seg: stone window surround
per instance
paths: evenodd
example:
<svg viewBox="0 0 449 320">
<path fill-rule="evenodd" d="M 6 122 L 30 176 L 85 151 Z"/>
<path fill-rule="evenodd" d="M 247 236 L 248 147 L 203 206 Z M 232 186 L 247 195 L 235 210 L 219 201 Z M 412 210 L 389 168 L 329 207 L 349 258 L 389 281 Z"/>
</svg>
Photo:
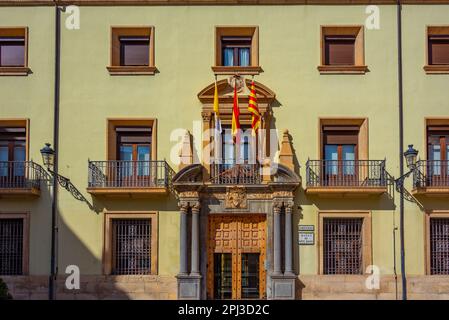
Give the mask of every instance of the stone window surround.
<svg viewBox="0 0 449 320">
<path fill-rule="evenodd" d="M 103 255 L 103 275 L 112 275 L 112 260 L 113 256 L 112 247 L 112 219 L 151 219 L 151 275 L 158 275 L 158 211 L 106 211 L 104 214 L 104 232 Z M 134 275 L 137 277 L 141 276 L 143 275 Z M 132 275 L 125 275 L 128 276 L 134 276 Z"/>
<path fill-rule="evenodd" d="M 153 75 L 157 72 L 157 68 L 155 66 L 155 26 L 111 26 L 110 50 L 110 66 L 106 67 L 110 75 Z M 149 49 L 149 66 L 120 66 L 120 44 L 119 37 L 124 35 L 131 36 L 148 36 L 150 40 Z"/>
<path fill-rule="evenodd" d="M 29 275 L 29 257 L 30 235 L 30 212 L 0 212 L 0 219 L 23 219 L 23 246 L 22 271 L 22 275 Z"/>
<path fill-rule="evenodd" d="M 318 230 L 317 237 L 317 250 L 318 270 L 317 274 L 327 276 L 325 277 L 339 276 L 337 275 L 328 275 L 324 274 L 323 252 L 324 252 L 323 243 L 324 229 L 323 231 L 324 218 L 363 218 L 362 233 L 362 260 L 363 271 L 365 272 L 368 266 L 372 264 L 372 215 L 370 211 L 334 210 L 323 210 L 318 212 L 317 219 Z M 348 276 L 360 276 L 358 275 L 345 275 Z"/>
</svg>

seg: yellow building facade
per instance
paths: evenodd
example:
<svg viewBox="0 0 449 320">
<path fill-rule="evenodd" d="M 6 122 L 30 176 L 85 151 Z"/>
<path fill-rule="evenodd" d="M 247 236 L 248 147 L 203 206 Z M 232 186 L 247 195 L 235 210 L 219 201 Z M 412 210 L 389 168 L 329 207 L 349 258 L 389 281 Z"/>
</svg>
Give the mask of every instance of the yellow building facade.
<svg viewBox="0 0 449 320">
<path fill-rule="evenodd" d="M 0 274 L 15 299 L 49 299 L 49 286 L 53 287 L 52 297 L 59 299 L 394 299 L 402 298 L 401 261 L 406 269 L 408 299 L 449 299 L 449 108 L 446 88 L 449 82 L 449 4 L 444 1 L 403 1 L 401 13 L 402 47 L 399 55 L 398 34 L 398 8 L 395 1 L 358 1 L 315 1 L 312 5 L 301 1 L 240 4 L 217 0 L 166 4 L 162 1 L 77 1 L 73 7 L 63 1 L 56 8 L 52 1 L 0 1 L 0 245 Z M 235 88 L 237 92 L 241 126 L 245 131 L 242 146 L 236 147 L 230 133 Z M 261 126 L 255 139 L 251 137 L 251 115 L 247 110 L 252 80 L 261 116 Z M 410 143 L 420 152 L 403 190 L 394 181 L 409 170 L 402 154 Z M 57 163 L 47 171 L 40 152 L 47 141 L 54 149 Z M 80 288 L 71 289 L 65 281 L 73 272 L 72 266 L 79 270 Z M 401 193 L 404 199 L 404 259 L 401 259 Z M 216 85 L 220 114 L 219 118 L 213 109 Z M 216 137 L 216 120 L 220 118 L 223 132 Z M 56 174 L 70 179 L 70 188 L 64 179 L 54 180 Z M 52 213 L 57 227 L 52 234 Z"/>
</svg>

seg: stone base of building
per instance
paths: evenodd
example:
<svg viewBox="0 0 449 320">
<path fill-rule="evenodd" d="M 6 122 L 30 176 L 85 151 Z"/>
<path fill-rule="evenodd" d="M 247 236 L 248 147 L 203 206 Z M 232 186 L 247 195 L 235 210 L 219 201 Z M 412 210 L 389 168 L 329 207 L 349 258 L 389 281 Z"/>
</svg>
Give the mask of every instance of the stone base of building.
<svg viewBox="0 0 449 320">
<path fill-rule="evenodd" d="M 365 283 L 368 276 L 348 275 L 303 275 L 298 277 L 297 290 L 297 299 L 332 300 L 398 300 L 402 299 L 402 287 L 400 274 L 396 281 L 393 275 L 380 276 L 379 288 L 368 289 Z M 449 277 L 445 276 L 407 276 L 407 296 L 409 300 L 429 300 L 434 299 L 449 300 Z"/>
<path fill-rule="evenodd" d="M 179 279 L 174 276 L 81 276 L 80 290 L 68 290 L 65 286 L 66 276 L 60 276 L 57 281 L 57 300 L 77 300 L 97 299 L 101 300 L 118 299 L 171 300 L 177 299 Z M 294 278 L 296 295 L 295 299 L 306 299 L 324 300 L 328 299 L 347 300 L 372 300 L 376 299 L 389 300 L 402 299 L 400 275 L 397 280 L 391 275 L 380 276 L 379 288 L 368 289 L 365 284 L 367 276 L 356 276 L 350 275 L 344 276 L 302 275 Z M 437 299 L 449 300 L 449 276 L 407 276 L 408 290 L 408 299 L 413 300 Z M 6 282 L 14 299 L 21 300 L 48 300 L 48 276 L 2 276 L 1 278 Z M 287 299 L 286 295 L 292 279 L 272 279 L 274 282 L 272 299 Z M 200 283 L 201 279 L 190 279 L 191 281 Z"/>
<path fill-rule="evenodd" d="M 176 278 L 172 276 L 81 276 L 80 289 L 68 290 L 65 285 L 66 276 L 59 276 L 56 285 L 56 300 L 126 300 L 130 299 L 141 300 L 173 300 L 177 299 L 177 287 Z M 10 292 L 14 299 L 21 300 L 44 300 L 48 299 L 48 276 L 4 276 L 0 277 L 7 283 Z"/>
</svg>

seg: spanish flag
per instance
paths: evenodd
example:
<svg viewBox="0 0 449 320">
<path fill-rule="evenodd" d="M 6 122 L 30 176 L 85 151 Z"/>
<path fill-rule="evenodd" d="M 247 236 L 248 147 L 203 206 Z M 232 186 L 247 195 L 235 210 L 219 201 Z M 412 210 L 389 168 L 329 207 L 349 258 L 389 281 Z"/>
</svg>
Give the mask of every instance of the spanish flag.
<svg viewBox="0 0 449 320">
<path fill-rule="evenodd" d="M 248 110 L 252 115 L 252 121 L 251 123 L 253 136 L 254 135 L 256 134 L 261 122 L 261 116 L 257 104 L 256 94 L 254 81 L 252 81 L 251 86 L 250 94 L 249 97 L 249 101 Z"/>
<path fill-rule="evenodd" d="M 240 142 L 240 124 L 239 119 L 240 113 L 238 104 L 237 89 L 237 85 L 235 85 L 234 88 L 234 99 L 233 103 L 232 120 L 232 134 L 234 142 L 234 143 L 239 144 Z"/>
</svg>

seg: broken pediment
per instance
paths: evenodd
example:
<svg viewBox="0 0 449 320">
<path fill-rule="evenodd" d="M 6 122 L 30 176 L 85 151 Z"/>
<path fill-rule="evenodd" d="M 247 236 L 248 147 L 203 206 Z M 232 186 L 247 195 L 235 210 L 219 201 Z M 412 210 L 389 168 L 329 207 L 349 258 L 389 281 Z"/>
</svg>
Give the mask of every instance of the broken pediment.
<svg viewBox="0 0 449 320">
<path fill-rule="evenodd" d="M 217 82 L 217 86 L 219 99 L 219 102 L 227 104 L 228 103 L 233 104 L 233 99 L 234 89 L 230 84 L 228 79 L 223 79 Z M 264 85 L 254 80 L 257 100 L 259 104 L 270 104 L 275 98 L 275 93 L 270 89 Z M 213 103 L 215 88 L 215 83 L 213 82 L 198 93 L 198 97 L 200 101 L 204 104 L 211 104 Z M 250 91 L 251 83 L 251 79 L 243 79 L 245 85 L 238 92 L 239 104 L 247 103 Z"/>
</svg>

